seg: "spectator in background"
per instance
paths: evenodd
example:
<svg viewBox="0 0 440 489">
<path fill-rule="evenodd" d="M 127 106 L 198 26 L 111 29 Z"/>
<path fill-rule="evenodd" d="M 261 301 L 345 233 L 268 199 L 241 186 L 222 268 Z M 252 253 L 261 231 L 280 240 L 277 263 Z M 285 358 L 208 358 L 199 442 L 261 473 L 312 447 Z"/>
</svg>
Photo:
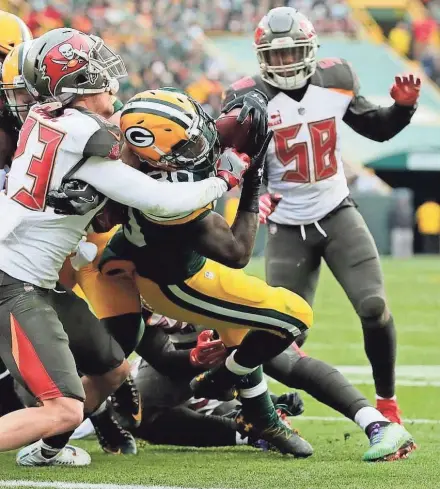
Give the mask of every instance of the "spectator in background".
<svg viewBox="0 0 440 489">
<path fill-rule="evenodd" d="M 437 35 L 437 23 L 435 19 L 431 17 L 427 17 L 424 19 L 415 21 L 413 24 L 413 55 L 415 59 L 420 59 L 424 50 L 426 46 L 434 42 Z"/>
<path fill-rule="evenodd" d="M 389 32 L 389 42 L 391 46 L 396 52 L 402 56 L 408 56 L 410 52 L 411 44 L 412 37 L 411 36 L 410 26 L 405 22 L 400 22 Z"/>
<path fill-rule="evenodd" d="M 401 258 L 410 258 L 413 254 L 414 232 L 413 233 L 414 215 L 414 211 L 412 201 L 412 192 L 410 189 L 402 188 L 393 190 L 393 200 L 389 218 L 390 220 L 391 244 L 391 256 Z"/>
<path fill-rule="evenodd" d="M 440 205 L 433 198 L 424 203 L 417 209 L 416 216 L 419 233 L 422 235 L 422 252 L 428 254 L 438 254 L 440 250 Z"/>
</svg>

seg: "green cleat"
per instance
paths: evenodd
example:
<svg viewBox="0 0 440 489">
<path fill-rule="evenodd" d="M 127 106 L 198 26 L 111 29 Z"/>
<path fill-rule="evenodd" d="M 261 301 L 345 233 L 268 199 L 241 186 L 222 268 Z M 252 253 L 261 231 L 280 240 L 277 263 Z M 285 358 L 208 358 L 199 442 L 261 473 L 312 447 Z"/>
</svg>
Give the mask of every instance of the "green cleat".
<svg viewBox="0 0 440 489">
<path fill-rule="evenodd" d="M 416 450 L 416 445 L 412 436 L 404 427 L 396 423 L 392 423 L 385 426 L 378 426 L 372 432 L 370 438 L 370 448 L 363 454 L 363 461 L 373 462 L 378 461 L 392 461 L 407 458 L 410 452 Z"/>
</svg>

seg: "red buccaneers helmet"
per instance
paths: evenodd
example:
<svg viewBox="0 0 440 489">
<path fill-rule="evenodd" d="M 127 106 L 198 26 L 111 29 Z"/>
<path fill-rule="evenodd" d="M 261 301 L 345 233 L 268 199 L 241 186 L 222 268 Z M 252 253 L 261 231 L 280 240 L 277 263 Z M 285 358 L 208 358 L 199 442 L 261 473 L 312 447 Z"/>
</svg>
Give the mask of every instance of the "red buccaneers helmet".
<svg viewBox="0 0 440 489">
<path fill-rule="evenodd" d="M 292 7 L 279 7 L 271 10 L 263 17 L 255 31 L 254 40 L 254 46 L 260 66 L 261 75 L 264 81 L 276 87 L 287 90 L 298 88 L 304 85 L 306 80 L 312 76 L 316 69 L 317 62 L 316 58 L 318 46 L 318 39 L 312 23 L 302 14 Z"/>
<path fill-rule="evenodd" d="M 23 75 L 26 87 L 38 102 L 57 102 L 60 106 L 64 106 L 71 102 L 77 95 L 95 94 L 109 91 L 116 93 L 118 86 L 118 79 L 127 75 L 126 69 L 121 57 L 115 54 L 99 37 L 85 34 L 74 29 L 66 28 L 60 28 L 49 31 L 36 40 L 35 40 L 23 63 Z"/>
</svg>

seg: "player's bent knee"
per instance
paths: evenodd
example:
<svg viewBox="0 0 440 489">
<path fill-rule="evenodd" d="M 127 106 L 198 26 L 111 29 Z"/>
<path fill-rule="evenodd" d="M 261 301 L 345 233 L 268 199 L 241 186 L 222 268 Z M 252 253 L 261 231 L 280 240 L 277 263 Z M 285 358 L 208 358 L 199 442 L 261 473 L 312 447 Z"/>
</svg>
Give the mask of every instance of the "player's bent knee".
<svg viewBox="0 0 440 489">
<path fill-rule="evenodd" d="M 313 311 L 311 307 L 307 302 L 307 301 L 300 296 L 284 288 L 277 288 L 278 293 L 282 296 L 284 304 L 283 304 L 285 312 L 297 321 L 301 333 L 306 332 L 313 324 Z"/>
<path fill-rule="evenodd" d="M 44 407 L 50 411 L 50 414 L 53 419 L 54 426 L 56 426 L 59 433 L 70 431 L 75 429 L 82 423 L 84 416 L 84 404 L 83 402 L 73 398 L 63 397 L 52 399 L 44 402 Z"/>
<path fill-rule="evenodd" d="M 359 315 L 362 321 L 363 325 L 368 327 L 369 325 L 374 326 L 382 324 L 385 324 L 389 317 L 389 314 L 385 300 L 382 296 L 378 295 L 371 295 L 361 300 L 357 308 L 358 315 Z"/>
</svg>

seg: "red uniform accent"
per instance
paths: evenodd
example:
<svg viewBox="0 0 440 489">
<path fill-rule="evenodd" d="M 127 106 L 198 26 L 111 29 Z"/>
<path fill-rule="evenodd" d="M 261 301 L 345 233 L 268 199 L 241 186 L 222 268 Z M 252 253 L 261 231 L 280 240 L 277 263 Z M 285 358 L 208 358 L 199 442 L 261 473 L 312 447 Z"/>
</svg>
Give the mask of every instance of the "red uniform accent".
<svg viewBox="0 0 440 489">
<path fill-rule="evenodd" d="M 232 90 L 239 90 L 252 87 L 256 85 L 256 84 L 255 80 L 251 77 L 248 76 L 240 79 L 231 85 Z"/>
<path fill-rule="evenodd" d="M 12 344 L 12 353 L 16 364 L 22 378 L 32 393 L 41 401 L 63 397 L 63 395 L 49 375 L 28 337 L 14 316 L 11 313 L 10 317 Z"/>
<path fill-rule="evenodd" d="M 298 345 L 295 342 L 291 344 L 292 349 L 296 351 L 301 358 L 307 357 L 308 355 L 300 349 Z"/>
</svg>

